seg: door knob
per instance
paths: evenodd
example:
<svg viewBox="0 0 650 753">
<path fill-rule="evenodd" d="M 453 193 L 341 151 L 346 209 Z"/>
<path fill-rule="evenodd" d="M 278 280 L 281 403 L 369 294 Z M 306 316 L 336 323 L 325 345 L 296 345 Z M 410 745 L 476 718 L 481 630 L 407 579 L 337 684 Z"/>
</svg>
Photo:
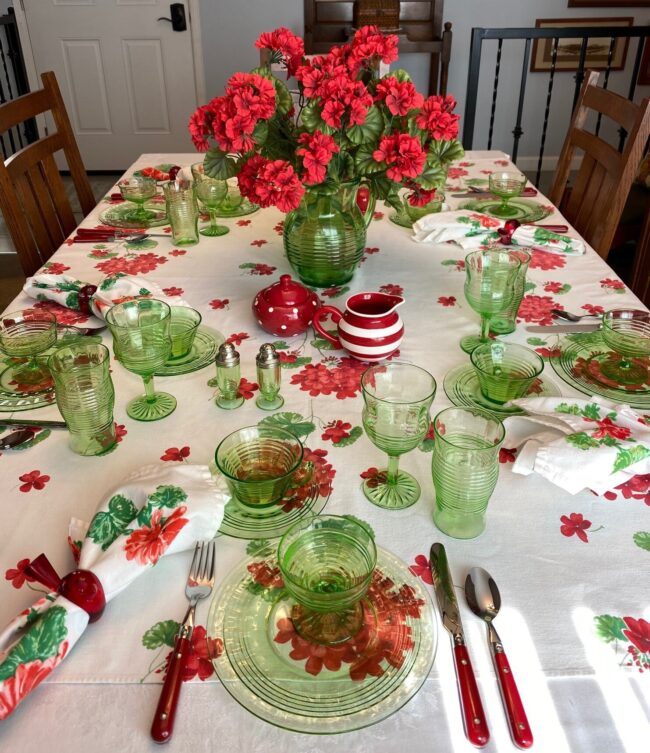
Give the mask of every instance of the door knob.
<svg viewBox="0 0 650 753">
<path fill-rule="evenodd" d="M 161 17 L 157 19 L 159 21 L 163 20 L 171 23 L 174 31 L 181 32 L 187 30 L 185 7 L 182 3 L 172 3 L 170 6 L 170 10 L 171 18 Z"/>
</svg>

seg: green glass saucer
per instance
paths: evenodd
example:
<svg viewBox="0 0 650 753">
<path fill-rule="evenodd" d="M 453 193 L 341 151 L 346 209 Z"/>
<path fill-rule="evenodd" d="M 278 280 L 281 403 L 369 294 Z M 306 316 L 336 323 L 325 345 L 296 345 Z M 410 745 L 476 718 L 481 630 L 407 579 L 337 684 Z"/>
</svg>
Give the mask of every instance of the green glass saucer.
<svg viewBox="0 0 650 753">
<path fill-rule="evenodd" d="M 513 415 L 521 415 L 525 412 L 515 406 L 509 406 L 496 403 L 486 398 L 481 392 L 475 369 L 470 365 L 463 364 L 449 371 L 442 382 L 445 393 L 452 403 L 457 406 L 477 407 L 502 417 Z M 541 397 L 560 396 L 561 392 L 554 383 L 541 376 L 534 381 L 526 397 Z"/>
<path fill-rule="evenodd" d="M 28 385 L 17 384 L 15 378 L 16 368 L 20 361 L 0 354 L 0 412 L 10 412 L 35 409 L 51 405 L 55 402 L 54 385 L 52 377 L 40 384 Z M 38 361 L 43 363 L 48 359 L 39 356 Z"/>
<path fill-rule="evenodd" d="M 99 219 L 105 225 L 121 228 L 147 228 L 156 227 L 168 224 L 165 204 L 154 199 L 145 203 L 144 206 L 145 210 L 154 214 L 153 218 L 146 220 L 137 220 L 131 219 L 130 215 L 134 212 L 135 208 L 133 202 L 126 202 L 119 204 L 110 206 L 101 213 Z"/>
<path fill-rule="evenodd" d="M 275 554 L 275 547 L 270 546 L 243 561 L 225 578 L 214 597 L 207 622 L 209 644 L 217 648 L 212 657 L 215 669 L 226 690 L 252 714 L 279 727 L 305 733 L 328 734 L 350 731 L 379 722 L 398 710 L 417 693 L 429 674 L 437 646 L 437 630 L 430 599 L 422 584 L 397 557 L 378 547 L 377 564 L 367 596 L 364 600 L 364 625 L 356 636 L 337 646 L 324 646 L 310 643 L 297 635 L 290 619 L 291 602 L 283 586 Z"/>
<path fill-rule="evenodd" d="M 219 332 L 205 327 L 198 328 L 192 347 L 186 356 L 168 361 L 159 369 L 155 372 L 155 376 L 174 376 L 194 372 L 206 367 L 213 362 L 218 347 L 225 341 L 225 337 Z"/>
<path fill-rule="evenodd" d="M 579 391 L 589 395 L 598 395 L 616 402 L 621 402 L 637 408 L 650 409 L 650 358 L 631 359 L 633 362 L 648 368 L 648 380 L 643 384 L 620 384 L 604 376 L 601 370 L 601 362 L 618 357 L 605 343 L 599 331 L 592 333 L 575 334 L 561 339 L 561 353 L 559 358 L 550 360 L 555 371 L 562 380 Z"/>
<path fill-rule="evenodd" d="M 513 198 L 508 201 L 508 205 L 517 211 L 506 218 L 509 220 L 515 219 L 521 222 L 535 222 L 545 218 L 552 214 L 552 210 L 548 209 L 537 201 L 519 198 Z M 487 199 L 475 200 L 463 203 L 459 208 L 474 211 L 501 219 L 503 218 L 493 213 L 493 210 L 501 205 L 501 200 L 497 198 L 489 198 Z"/>
<path fill-rule="evenodd" d="M 225 535 L 243 539 L 278 538 L 293 524 L 307 515 L 317 515 L 322 511 L 328 501 L 331 490 L 331 485 L 326 494 L 322 494 L 322 484 L 318 483 L 309 483 L 302 487 L 290 489 L 282 500 L 272 507 L 264 510 L 263 514 L 245 511 L 236 501 L 232 500 L 225 506 L 224 517 L 219 532 Z"/>
</svg>

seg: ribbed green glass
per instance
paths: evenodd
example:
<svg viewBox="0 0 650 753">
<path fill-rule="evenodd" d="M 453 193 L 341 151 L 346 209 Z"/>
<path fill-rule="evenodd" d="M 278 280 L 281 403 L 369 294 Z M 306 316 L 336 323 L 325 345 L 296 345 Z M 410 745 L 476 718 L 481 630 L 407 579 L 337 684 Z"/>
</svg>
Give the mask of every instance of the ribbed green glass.
<svg viewBox="0 0 650 753">
<path fill-rule="evenodd" d="M 210 217 L 210 225 L 201 229 L 200 234 L 210 237 L 222 236 L 230 232 L 228 227 L 217 223 L 218 209 L 228 192 L 228 186 L 225 180 L 220 180 L 212 178 L 205 174 L 203 163 L 195 163 L 191 168 L 194 181 L 194 191 L 197 198 L 207 210 Z"/>
<path fill-rule="evenodd" d="M 192 186 L 189 182 L 185 185 L 174 182 L 168 182 L 163 187 L 166 204 L 166 211 L 172 231 L 172 240 L 175 245 L 182 246 L 194 245 L 199 242 L 198 221 L 198 207 Z"/>
<path fill-rule="evenodd" d="M 51 312 L 38 309 L 26 309 L 2 315 L 0 319 L 0 350 L 12 359 L 16 359 L 3 374 L 2 382 L 7 385 L 13 384 L 16 392 L 28 392 L 47 391 L 51 389 L 50 375 L 45 362 L 37 360 L 37 356 L 55 344 L 57 339 L 57 325 L 55 316 Z"/>
<path fill-rule="evenodd" d="M 622 358 L 612 357 L 604 359 L 601 364 L 602 374 L 608 379 L 623 384 L 642 384 L 648 380 L 649 373 L 648 364 L 643 361 L 650 356 L 650 314 L 641 310 L 627 309 L 613 309 L 603 314 L 602 337 L 606 344 Z"/>
<path fill-rule="evenodd" d="M 482 394 L 489 400 L 499 405 L 526 395 L 534 379 L 540 375 L 544 368 L 544 362 L 541 356 L 531 349 L 517 344 L 494 341 L 479 346 L 472 351 L 470 359 L 478 379 Z"/>
<path fill-rule="evenodd" d="M 515 278 L 513 286 L 513 297 L 506 309 L 490 318 L 490 332 L 499 335 L 508 334 L 514 331 L 516 327 L 516 319 L 519 307 L 524 296 L 527 272 L 531 258 L 531 250 L 523 248 L 507 248 L 520 262 L 520 266 Z"/>
<path fill-rule="evenodd" d="M 171 347 L 170 362 L 185 357 L 190 351 L 194 342 L 195 336 L 202 319 L 201 313 L 187 306 L 172 306 L 170 328 Z"/>
</svg>

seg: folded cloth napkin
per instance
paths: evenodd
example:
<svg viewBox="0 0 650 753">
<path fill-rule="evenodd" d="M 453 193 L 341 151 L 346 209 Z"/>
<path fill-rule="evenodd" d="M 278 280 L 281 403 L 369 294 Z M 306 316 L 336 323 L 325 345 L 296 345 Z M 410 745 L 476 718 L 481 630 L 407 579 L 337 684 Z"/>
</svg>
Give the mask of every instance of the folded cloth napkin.
<svg viewBox="0 0 650 753">
<path fill-rule="evenodd" d="M 511 402 L 525 411 L 527 419 L 547 427 L 546 431 L 526 438 L 517 455 L 512 471 L 526 475 L 536 472 L 572 494 L 588 488 L 602 495 L 634 475 L 650 473 L 650 416 L 644 415 L 626 405 L 621 405 L 597 397 L 590 399 L 544 398 L 522 398 Z M 514 417 L 508 419 L 506 423 L 522 420 Z"/>
<path fill-rule="evenodd" d="M 542 227 L 530 225 L 520 225 L 510 232 L 504 234 L 504 230 L 513 226 L 512 220 L 506 228 L 506 222 L 487 215 L 465 210 L 458 210 L 427 215 L 414 223 L 412 239 L 417 242 L 439 243 L 452 242 L 468 251 L 498 244 L 515 245 L 540 248 L 546 251 L 567 255 L 580 255 L 585 253 L 585 245 L 582 240 L 554 232 Z"/>
<path fill-rule="evenodd" d="M 212 478 L 207 466 L 185 464 L 181 467 L 146 466 L 128 477 L 121 486 L 109 494 L 94 516 L 86 531 L 80 554 L 79 568 L 90 571 L 99 578 L 107 603 L 158 562 L 161 557 L 187 550 L 197 541 L 214 538 L 221 523 L 224 507 L 231 497 L 222 478 Z M 7 717 L 14 709 L 68 654 L 88 625 L 89 613 L 54 591 L 23 611 L 0 634 L 0 719 Z M 79 538 L 79 521 L 74 520 L 73 541 Z M 111 619 L 109 609 L 103 619 Z"/>
<path fill-rule="evenodd" d="M 167 302 L 171 305 L 189 306 L 187 302 L 177 297 L 169 299 L 157 284 L 145 278 L 117 273 L 106 278 L 97 286 L 78 280 L 68 275 L 58 274 L 40 273 L 26 279 L 23 290 L 27 295 L 42 301 L 52 301 L 67 308 L 86 314 L 90 317 L 83 325 L 90 328 L 98 328 L 106 326 L 104 320 L 107 311 L 115 304 L 138 298 L 153 298 Z"/>
</svg>

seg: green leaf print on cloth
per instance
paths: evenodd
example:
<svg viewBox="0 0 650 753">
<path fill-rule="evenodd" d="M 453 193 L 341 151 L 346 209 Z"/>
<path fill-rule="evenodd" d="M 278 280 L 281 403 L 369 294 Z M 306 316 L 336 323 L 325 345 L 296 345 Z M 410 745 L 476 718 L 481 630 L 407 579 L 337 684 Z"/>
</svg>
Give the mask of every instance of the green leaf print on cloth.
<svg viewBox="0 0 650 753">
<path fill-rule="evenodd" d="M 13 676 L 19 664 L 25 664 L 37 660 L 45 660 L 56 655 L 59 651 L 60 646 L 68 632 L 65 622 L 66 616 L 66 609 L 54 606 L 45 613 L 37 624 L 35 624 L 9 652 L 0 666 L 0 682 Z"/>
<path fill-rule="evenodd" d="M 133 502 L 125 496 L 117 494 L 109 500 L 107 512 L 100 511 L 94 517 L 91 523 L 87 534 L 93 542 L 101 546 L 103 552 L 121 535 L 127 531 L 127 526 L 136 518 L 137 510 Z"/>
<path fill-rule="evenodd" d="M 299 439 L 307 436 L 315 430 L 315 424 L 298 413 L 288 412 L 282 412 L 263 418 L 258 425 L 284 429 L 290 432 Z"/>
<path fill-rule="evenodd" d="M 172 620 L 166 620 L 157 623 L 146 631 L 142 638 L 142 642 L 145 647 L 152 650 L 164 645 L 174 647 L 175 638 L 180 626 L 179 622 Z"/>
<path fill-rule="evenodd" d="M 636 545 L 641 548 L 645 550 L 650 552 L 650 532 L 643 531 L 639 531 L 633 535 L 633 540 Z"/>
</svg>

